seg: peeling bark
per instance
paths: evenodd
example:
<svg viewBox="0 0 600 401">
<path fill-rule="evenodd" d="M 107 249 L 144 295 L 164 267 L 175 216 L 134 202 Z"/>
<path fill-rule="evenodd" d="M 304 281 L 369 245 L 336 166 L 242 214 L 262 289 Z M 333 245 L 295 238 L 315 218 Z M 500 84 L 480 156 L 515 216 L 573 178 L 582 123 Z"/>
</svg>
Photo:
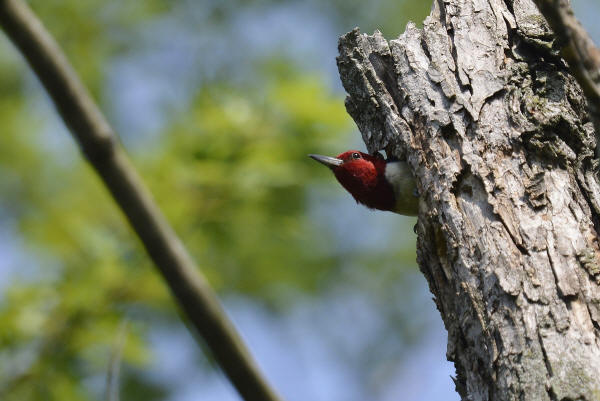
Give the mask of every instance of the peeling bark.
<svg viewBox="0 0 600 401">
<path fill-rule="evenodd" d="M 600 248 L 597 240 L 600 220 L 600 190 L 594 157 L 595 137 L 582 92 L 562 59 L 552 31 L 531 0 L 438 0 L 420 30 L 411 23 L 398 39 L 388 41 L 378 32 L 367 36 L 356 29 L 340 38 L 338 66 L 347 95 L 346 108 L 359 127 L 369 151 L 385 150 L 387 154 L 407 160 L 414 172 L 422 199 L 418 224 L 418 260 L 449 334 L 447 356 L 457 366 L 456 389 L 464 400 L 600 400 Z"/>
</svg>

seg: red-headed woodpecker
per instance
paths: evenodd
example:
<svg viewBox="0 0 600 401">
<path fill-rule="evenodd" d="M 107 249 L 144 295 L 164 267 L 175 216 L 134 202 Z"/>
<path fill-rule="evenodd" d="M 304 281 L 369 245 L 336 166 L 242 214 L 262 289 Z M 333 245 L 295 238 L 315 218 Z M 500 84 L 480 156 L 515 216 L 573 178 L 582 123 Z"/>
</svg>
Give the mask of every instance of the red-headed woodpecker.
<svg viewBox="0 0 600 401">
<path fill-rule="evenodd" d="M 308 156 L 325 165 L 331 169 L 339 182 L 354 198 L 358 202 L 369 208 L 390 211 L 404 215 L 414 216 L 418 214 L 418 201 L 415 181 L 406 162 L 393 160 L 385 160 L 381 154 L 371 155 L 355 150 L 349 150 L 334 157 L 311 154 Z"/>
</svg>

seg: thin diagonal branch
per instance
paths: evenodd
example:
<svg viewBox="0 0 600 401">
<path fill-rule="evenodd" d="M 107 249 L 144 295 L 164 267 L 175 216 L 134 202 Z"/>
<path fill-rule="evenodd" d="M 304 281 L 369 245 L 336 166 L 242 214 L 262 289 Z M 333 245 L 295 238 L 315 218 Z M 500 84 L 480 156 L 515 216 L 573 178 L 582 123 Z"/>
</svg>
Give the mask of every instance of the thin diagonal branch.
<svg viewBox="0 0 600 401">
<path fill-rule="evenodd" d="M 48 92 L 63 120 L 79 144 L 82 151 L 101 178 L 139 237 L 151 258 L 167 282 L 175 298 L 195 328 L 200 333 L 219 364 L 245 401 L 276 401 L 280 399 L 263 377 L 239 335 L 225 313 L 215 294 L 168 223 L 130 162 L 108 123 L 90 96 L 57 44 L 28 6 L 22 0 L 0 0 L 0 25 L 26 59 Z"/>
<path fill-rule="evenodd" d="M 596 135 L 600 135 L 600 51 L 595 45 L 587 32 L 576 18 L 568 0 L 534 0 L 540 11 L 546 19 L 562 45 L 561 55 L 568 62 L 571 72 L 583 90 L 588 102 L 589 112 L 595 127 Z"/>
</svg>

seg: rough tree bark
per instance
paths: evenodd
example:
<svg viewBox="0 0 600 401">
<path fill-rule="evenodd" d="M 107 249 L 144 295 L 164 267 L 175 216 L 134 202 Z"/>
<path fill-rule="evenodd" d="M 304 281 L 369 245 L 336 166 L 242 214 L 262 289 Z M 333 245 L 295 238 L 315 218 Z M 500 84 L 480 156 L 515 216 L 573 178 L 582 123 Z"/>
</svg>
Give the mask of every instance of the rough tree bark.
<svg viewBox="0 0 600 401">
<path fill-rule="evenodd" d="M 358 125 L 369 151 L 385 150 L 390 155 L 407 159 L 415 174 L 422 199 L 418 224 L 418 260 L 448 331 L 447 357 L 456 364 L 456 389 L 464 400 L 600 400 L 600 272 L 598 234 L 600 226 L 600 190 L 594 160 L 595 137 L 582 91 L 559 55 L 559 45 L 532 0 L 437 0 L 421 31 L 411 24 L 397 40 L 386 41 L 378 31 L 369 37 L 355 30 L 340 38 L 338 66 L 347 93 L 346 108 Z"/>
</svg>

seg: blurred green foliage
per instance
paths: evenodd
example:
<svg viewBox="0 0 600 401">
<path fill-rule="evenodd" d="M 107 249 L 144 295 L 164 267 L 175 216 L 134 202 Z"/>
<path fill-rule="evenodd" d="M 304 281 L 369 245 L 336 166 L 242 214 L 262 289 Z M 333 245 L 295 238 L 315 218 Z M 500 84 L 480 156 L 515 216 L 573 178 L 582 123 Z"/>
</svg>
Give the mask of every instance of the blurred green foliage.
<svg viewBox="0 0 600 401">
<path fill-rule="evenodd" d="M 413 263 L 414 252 L 388 248 L 360 254 L 347 253 L 350 263 L 331 247 L 330 232 L 307 217 L 310 210 L 310 189 L 333 183 L 328 172 L 306 158 L 306 153 L 336 154 L 353 125 L 343 107 L 343 94 L 333 93 L 318 73 L 302 71 L 275 55 L 271 60 L 261 60 L 258 74 L 241 87 L 220 80 L 207 82 L 197 88 L 191 104 L 171 115 L 161 132 L 130 153 L 158 202 L 217 291 L 253 297 L 276 313 L 288 307 L 298 298 L 323 291 L 330 282 L 354 269 L 370 266 L 381 278 L 361 283 L 375 285 L 377 293 L 384 282 L 398 279 L 394 266 Z M 176 314 L 167 290 L 101 183 L 84 161 L 73 156 L 76 149 L 72 143 L 51 136 L 68 136 L 54 116 L 49 118 L 47 100 L 39 97 L 42 89 L 5 39 L 0 40 L 0 195 L 0 218 L 22 238 L 23 251 L 31 255 L 30 266 L 23 266 L 24 273 L 13 280 L 0 298 L 0 400 L 89 400 L 102 398 L 103 387 L 89 383 L 105 376 L 119 326 L 125 317 L 132 322 L 122 361 L 130 368 L 124 375 L 123 400 L 165 399 L 168 390 L 141 373 L 152 355 L 144 332 L 155 323 L 176 324 Z M 117 56 L 132 51 L 136 29 L 171 12 L 174 2 L 156 0 L 143 2 L 35 1 L 30 4 L 50 29 L 96 98 L 105 99 L 106 66 Z M 359 2 L 347 2 L 336 17 L 345 22 L 366 6 Z M 232 17 L 236 7 L 219 7 L 216 3 L 206 9 L 219 21 Z M 396 302 L 395 294 L 381 294 L 381 305 Z M 378 8 L 388 10 L 399 2 L 379 2 Z"/>
</svg>

